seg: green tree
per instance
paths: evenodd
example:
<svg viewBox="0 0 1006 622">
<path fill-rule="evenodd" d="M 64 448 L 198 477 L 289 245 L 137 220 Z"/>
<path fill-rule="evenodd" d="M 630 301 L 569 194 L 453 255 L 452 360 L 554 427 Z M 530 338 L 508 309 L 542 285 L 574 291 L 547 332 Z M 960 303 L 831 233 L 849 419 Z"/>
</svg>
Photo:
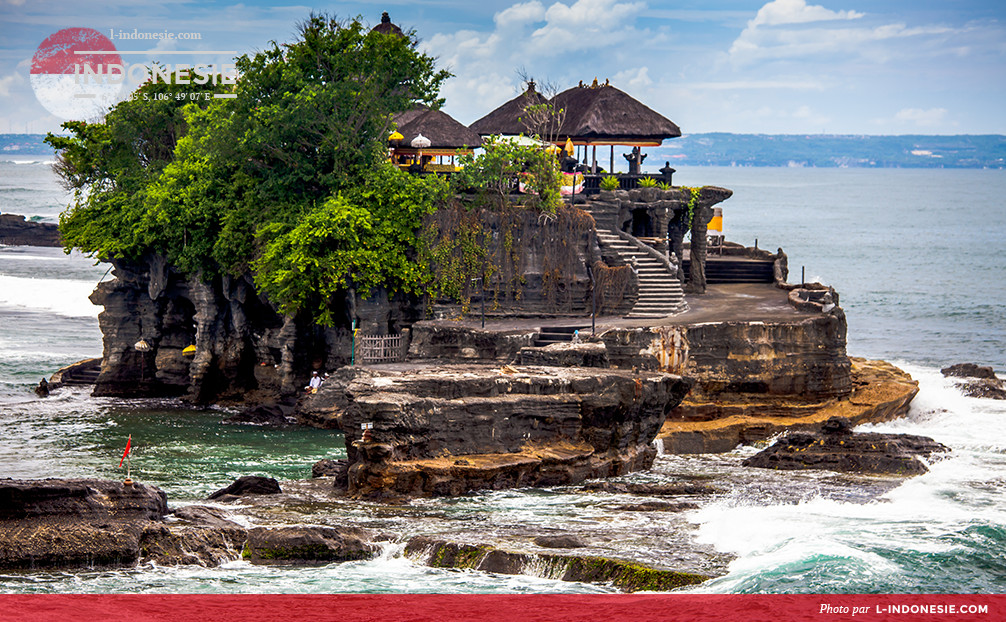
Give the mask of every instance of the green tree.
<svg viewBox="0 0 1006 622">
<path fill-rule="evenodd" d="M 436 69 L 433 58 L 419 52 L 414 33 L 401 36 L 370 31 L 357 19 L 344 21 L 314 14 L 300 25 L 297 41 L 283 45 L 273 42 L 261 53 L 236 59 L 241 78 L 232 87 L 149 84 L 110 112 L 102 124 L 66 123 L 71 137 L 49 136 L 47 140 L 60 152 L 58 170 L 67 185 L 76 190 L 74 203 L 60 218 L 65 244 L 106 259 L 138 260 L 151 253 L 165 255 L 179 270 L 208 279 L 215 274 L 253 271 L 257 285 L 288 313 L 308 311 L 324 322 L 332 321 L 327 306 L 345 288 L 369 291 L 379 284 L 406 291 L 424 282 L 426 271 L 412 247 L 420 222 L 447 188 L 439 180 L 414 180 L 386 165 L 386 147 L 392 113 L 422 102 L 437 107 L 439 86 L 450 74 Z M 180 99 L 142 97 L 164 89 L 232 89 L 235 97 L 185 106 Z"/>
</svg>

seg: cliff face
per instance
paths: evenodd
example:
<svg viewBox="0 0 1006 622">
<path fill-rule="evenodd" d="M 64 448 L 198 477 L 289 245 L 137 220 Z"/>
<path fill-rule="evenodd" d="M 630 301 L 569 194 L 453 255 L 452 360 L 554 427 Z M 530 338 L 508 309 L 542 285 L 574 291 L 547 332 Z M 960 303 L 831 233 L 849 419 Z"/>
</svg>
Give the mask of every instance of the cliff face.
<svg viewBox="0 0 1006 622">
<path fill-rule="evenodd" d="M 350 403 L 343 417 L 349 461 L 349 490 L 359 496 L 460 494 L 470 489 L 567 484 L 648 468 L 657 454 L 652 443 L 669 410 L 679 403 L 692 385 L 690 380 L 664 373 L 572 368 L 522 367 L 519 373 L 505 373 L 498 368 L 467 365 L 420 369 L 413 372 L 358 376 L 348 389 Z"/>
<path fill-rule="evenodd" d="M 253 398 L 256 391 L 270 395 L 293 393 L 312 366 L 335 366 L 349 359 L 349 331 L 322 329 L 298 318 L 281 316 L 273 306 L 256 295 L 248 278 L 215 278 L 207 282 L 184 278 L 158 257 L 140 265 L 115 262 L 114 280 L 102 282 L 91 296 L 92 302 L 105 308 L 98 318 L 103 337 L 103 363 L 95 390 L 95 395 L 186 395 L 197 401 L 234 398 Z M 187 346 L 195 346 L 194 356 L 182 354 Z"/>
<path fill-rule="evenodd" d="M 602 335 L 611 363 L 616 366 L 658 370 L 685 375 L 697 381 L 691 396 L 714 400 L 717 396 L 740 394 L 789 395 L 799 399 L 818 400 L 847 395 L 851 389 L 850 363 L 845 351 L 847 326 L 844 314 L 839 311 L 790 321 L 722 322 L 704 322 L 695 324 L 609 330 Z"/>
<path fill-rule="evenodd" d="M 102 368 L 95 395 L 186 395 L 195 401 L 229 400 L 258 401 L 296 393 L 313 370 L 333 370 L 351 362 L 353 318 L 361 335 L 395 333 L 421 319 L 427 310 L 423 301 L 378 290 L 367 300 L 348 292 L 335 310 L 336 328 L 319 327 L 304 317 L 284 316 L 267 300 L 257 295 L 250 277 L 215 277 L 206 281 L 181 275 L 158 256 L 139 262 L 114 261 L 114 280 L 100 283 L 90 301 L 105 308 L 99 316 L 104 348 Z M 507 255 L 511 276 L 488 278 L 485 293 L 488 314 L 498 316 L 574 315 L 579 318 L 589 313 L 591 298 L 587 265 L 599 256 L 591 216 L 571 208 L 564 208 L 554 218 L 539 218 L 522 212 L 503 224 L 498 215 L 486 214 L 486 225 L 497 241 L 512 237 Z M 471 312 L 478 310 L 480 288 L 474 292 Z M 504 291 L 507 282 L 520 284 L 516 293 Z M 189 346 L 195 346 L 195 355 L 182 353 Z M 627 311 L 630 301 L 613 309 Z M 450 315 L 458 310 L 449 307 L 441 310 Z"/>
</svg>

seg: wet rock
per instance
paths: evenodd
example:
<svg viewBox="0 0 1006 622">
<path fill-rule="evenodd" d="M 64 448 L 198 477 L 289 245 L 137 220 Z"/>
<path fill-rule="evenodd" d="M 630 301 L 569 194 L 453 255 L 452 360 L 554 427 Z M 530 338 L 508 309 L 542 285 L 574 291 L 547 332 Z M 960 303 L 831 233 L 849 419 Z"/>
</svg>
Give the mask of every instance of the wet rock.
<svg viewBox="0 0 1006 622">
<path fill-rule="evenodd" d="M 200 527 L 227 528 L 235 528 L 241 526 L 229 519 L 227 513 L 220 509 L 203 506 L 192 505 L 179 508 L 173 511 L 174 517 L 189 524 Z"/>
<path fill-rule="evenodd" d="M 334 477 L 333 488 L 344 490 L 348 485 L 348 471 L 349 465 L 348 460 L 344 459 L 337 460 L 323 459 L 312 465 L 312 478 L 325 477 Z"/>
<path fill-rule="evenodd" d="M 27 246 L 58 247 L 62 244 L 57 224 L 52 223 L 43 223 L 26 220 L 22 215 L 4 213 L 0 215 L 0 244 L 11 246 Z"/>
<path fill-rule="evenodd" d="M 370 533 L 363 529 L 344 527 L 299 527 L 255 528 L 248 531 L 248 540 L 243 557 L 254 564 L 304 564 L 327 563 L 367 559 L 374 557 L 379 549 L 369 542 Z"/>
<path fill-rule="evenodd" d="M 569 534 L 563 534 L 565 535 L 538 536 L 533 539 L 533 543 L 538 546 L 545 548 L 555 548 L 559 549 L 580 548 L 587 546 L 580 537 Z"/>
<path fill-rule="evenodd" d="M 353 403 L 344 416 L 349 462 L 349 491 L 357 496 L 418 495 L 456 495 L 475 489 L 562 485 L 649 468 L 656 455 L 651 443 L 670 408 L 679 403 L 691 386 L 691 381 L 669 374 L 623 370 L 546 367 L 489 367 L 468 365 L 431 368 L 357 380 L 348 389 Z M 361 424 L 372 425 L 367 438 L 361 433 Z"/>
<path fill-rule="evenodd" d="M 701 496 L 714 494 L 720 491 L 714 487 L 701 484 L 655 484 L 635 483 L 631 484 L 620 482 L 593 482 L 584 486 L 585 491 L 606 492 L 620 494 L 633 494 L 643 496 Z"/>
<path fill-rule="evenodd" d="M 615 508 L 622 511 L 630 511 L 649 512 L 653 511 L 672 512 L 680 512 L 689 510 L 698 509 L 699 505 L 692 503 L 674 503 L 658 501 L 643 502 L 645 503 L 623 505 Z"/>
<path fill-rule="evenodd" d="M 282 492 L 277 481 L 273 478 L 258 476 L 242 476 L 230 485 L 211 494 L 206 498 L 211 500 L 220 499 L 224 499 L 229 496 L 234 497 L 246 495 L 265 495 L 278 494 Z"/>
<path fill-rule="evenodd" d="M 65 568 L 83 566 L 120 566 L 135 563 L 140 554 L 140 535 L 146 526 L 160 520 L 167 512 L 166 495 L 156 487 L 139 484 L 127 486 L 120 482 L 89 479 L 6 480 L 0 480 L 0 568 L 18 569 L 31 568 Z"/>
<path fill-rule="evenodd" d="M 423 536 L 411 538 L 406 546 L 405 555 L 418 562 L 437 568 L 467 568 L 491 573 L 512 575 L 531 574 L 559 580 L 611 584 L 626 592 L 649 591 L 666 591 L 703 582 L 710 577 L 701 574 L 652 567 L 629 561 L 585 555 L 525 553 L 505 550 L 488 545 L 461 544 Z"/>
<path fill-rule="evenodd" d="M 881 475 L 913 476 L 927 472 L 929 468 L 918 458 L 951 451 L 947 447 L 927 437 L 900 434 L 852 433 L 848 422 L 832 419 L 827 422 L 820 433 L 791 433 L 763 451 L 743 461 L 744 466 L 785 470 L 814 469 Z"/>
<path fill-rule="evenodd" d="M 246 424 L 268 426 L 285 426 L 296 422 L 292 415 L 293 409 L 279 404 L 266 404 L 255 406 L 224 419 L 222 423 L 231 424 Z"/>
<path fill-rule="evenodd" d="M 50 394 L 50 387 L 48 381 L 43 377 L 40 382 L 36 387 L 34 391 L 37 396 L 41 398 L 47 398 Z"/>
<path fill-rule="evenodd" d="M 2 479 L 0 483 L 0 520 L 15 520 L 62 519 L 88 521 L 159 520 L 168 512 L 165 492 L 153 486 L 136 483 L 128 486 L 118 481 L 87 479 L 62 479 L 22 480 Z"/>
<path fill-rule="evenodd" d="M 1006 386 L 1003 381 L 997 377 L 992 367 L 988 366 L 982 366 L 972 363 L 961 363 L 940 370 L 945 377 L 961 378 L 955 383 L 968 397 L 1006 400 Z"/>
<path fill-rule="evenodd" d="M 247 538 L 247 531 L 242 527 L 229 521 L 222 520 L 216 526 L 149 523 L 139 536 L 140 560 L 165 565 L 181 564 L 214 567 L 240 558 L 241 551 Z"/>
</svg>

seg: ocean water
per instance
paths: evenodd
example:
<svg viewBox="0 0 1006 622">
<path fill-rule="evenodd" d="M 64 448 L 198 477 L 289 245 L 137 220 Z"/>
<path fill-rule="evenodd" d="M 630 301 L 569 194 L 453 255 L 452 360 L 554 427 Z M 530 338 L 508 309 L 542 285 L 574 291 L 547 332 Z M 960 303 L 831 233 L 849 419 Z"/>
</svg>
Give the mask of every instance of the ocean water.
<svg viewBox="0 0 1006 622">
<path fill-rule="evenodd" d="M 423 499 L 398 507 L 347 501 L 317 503 L 298 519 L 323 524 L 354 524 L 402 536 L 373 560 L 313 568 L 254 567 L 238 560 L 218 568 L 142 566 L 134 569 L 0 574 L 0 593 L 104 592 L 193 593 L 220 592 L 612 592 L 612 588 L 527 577 L 430 569 L 402 557 L 402 539 L 418 534 L 447 534 L 460 540 L 520 547 L 535 534 L 572 532 L 592 542 L 592 552 L 674 567 L 684 565 L 722 575 L 691 591 L 736 593 L 1003 592 L 1006 583 L 1006 403 L 965 397 L 937 369 L 952 362 L 978 362 L 1006 372 L 1006 172 L 973 170 L 779 169 L 680 167 L 674 182 L 685 185 L 721 185 L 736 192 L 723 206 L 727 239 L 788 252 L 793 282 L 805 266 L 807 278 L 836 286 L 849 319 L 849 353 L 892 360 L 919 380 L 921 390 L 907 419 L 870 428 L 931 436 L 952 448 L 951 457 L 932 463 L 930 473 L 904 482 L 827 473 L 776 473 L 740 467 L 753 448 L 709 456 L 660 456 L 651 471 L 625 477 L 630 481 L 659 483 L 714 482 L 720 491 L 698 509 L 680 513 L 623 511 L 621 507 L 644 498 L 569 488 L 485 492 L 454 499 Z M 221 409 L 194 410 L 172 400 L 129 401 L 90 397 L 83 389 L 66 390 L 40 401 L 30 389 L 63 364 L 102 353 L 96 312 L 86 298 L 108 267 L 57 249 L 0 246 L 0 477 L 119 477 L 118 460 L 127 435 L 132 434 L 134 477 L 164 487 L 172 504 L 193 503 L 242 474 L 259 473 L 286 481 L 305 478 L 318 458 L 345 456 L 342 435 L 324 430 L 221 425 Z M 0 210 L 54 222 L 67 199 L 44 161 L 0 162 Z M 249 515 L 252 522 L 283 521 L 263 510 Z"/>
</svg>

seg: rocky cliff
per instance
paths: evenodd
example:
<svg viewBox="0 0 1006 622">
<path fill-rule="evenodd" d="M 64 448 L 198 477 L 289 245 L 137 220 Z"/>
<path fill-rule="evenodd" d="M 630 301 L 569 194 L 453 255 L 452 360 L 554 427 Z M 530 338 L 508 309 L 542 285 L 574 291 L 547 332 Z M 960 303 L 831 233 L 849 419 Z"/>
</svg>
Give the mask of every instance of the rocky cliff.
<svg viewBox="0 0 1006 622">
<path fill-rule="evenodd" d="M 566 484 L 648 468 L 657 453 L 651 444 L 668 411 L 680 402 L 691 386 L 691 382 L 678 376 L 656 372 L 542 367 L 523 367 L 518 371 L 495 367 L 449 366 L 407 372 L 359 375 L 348 387 L 350 403 L 343 417 L 349 461 L 349 490 L 359 496 L 459 494 L 472 489 Z"/>
</svg>

